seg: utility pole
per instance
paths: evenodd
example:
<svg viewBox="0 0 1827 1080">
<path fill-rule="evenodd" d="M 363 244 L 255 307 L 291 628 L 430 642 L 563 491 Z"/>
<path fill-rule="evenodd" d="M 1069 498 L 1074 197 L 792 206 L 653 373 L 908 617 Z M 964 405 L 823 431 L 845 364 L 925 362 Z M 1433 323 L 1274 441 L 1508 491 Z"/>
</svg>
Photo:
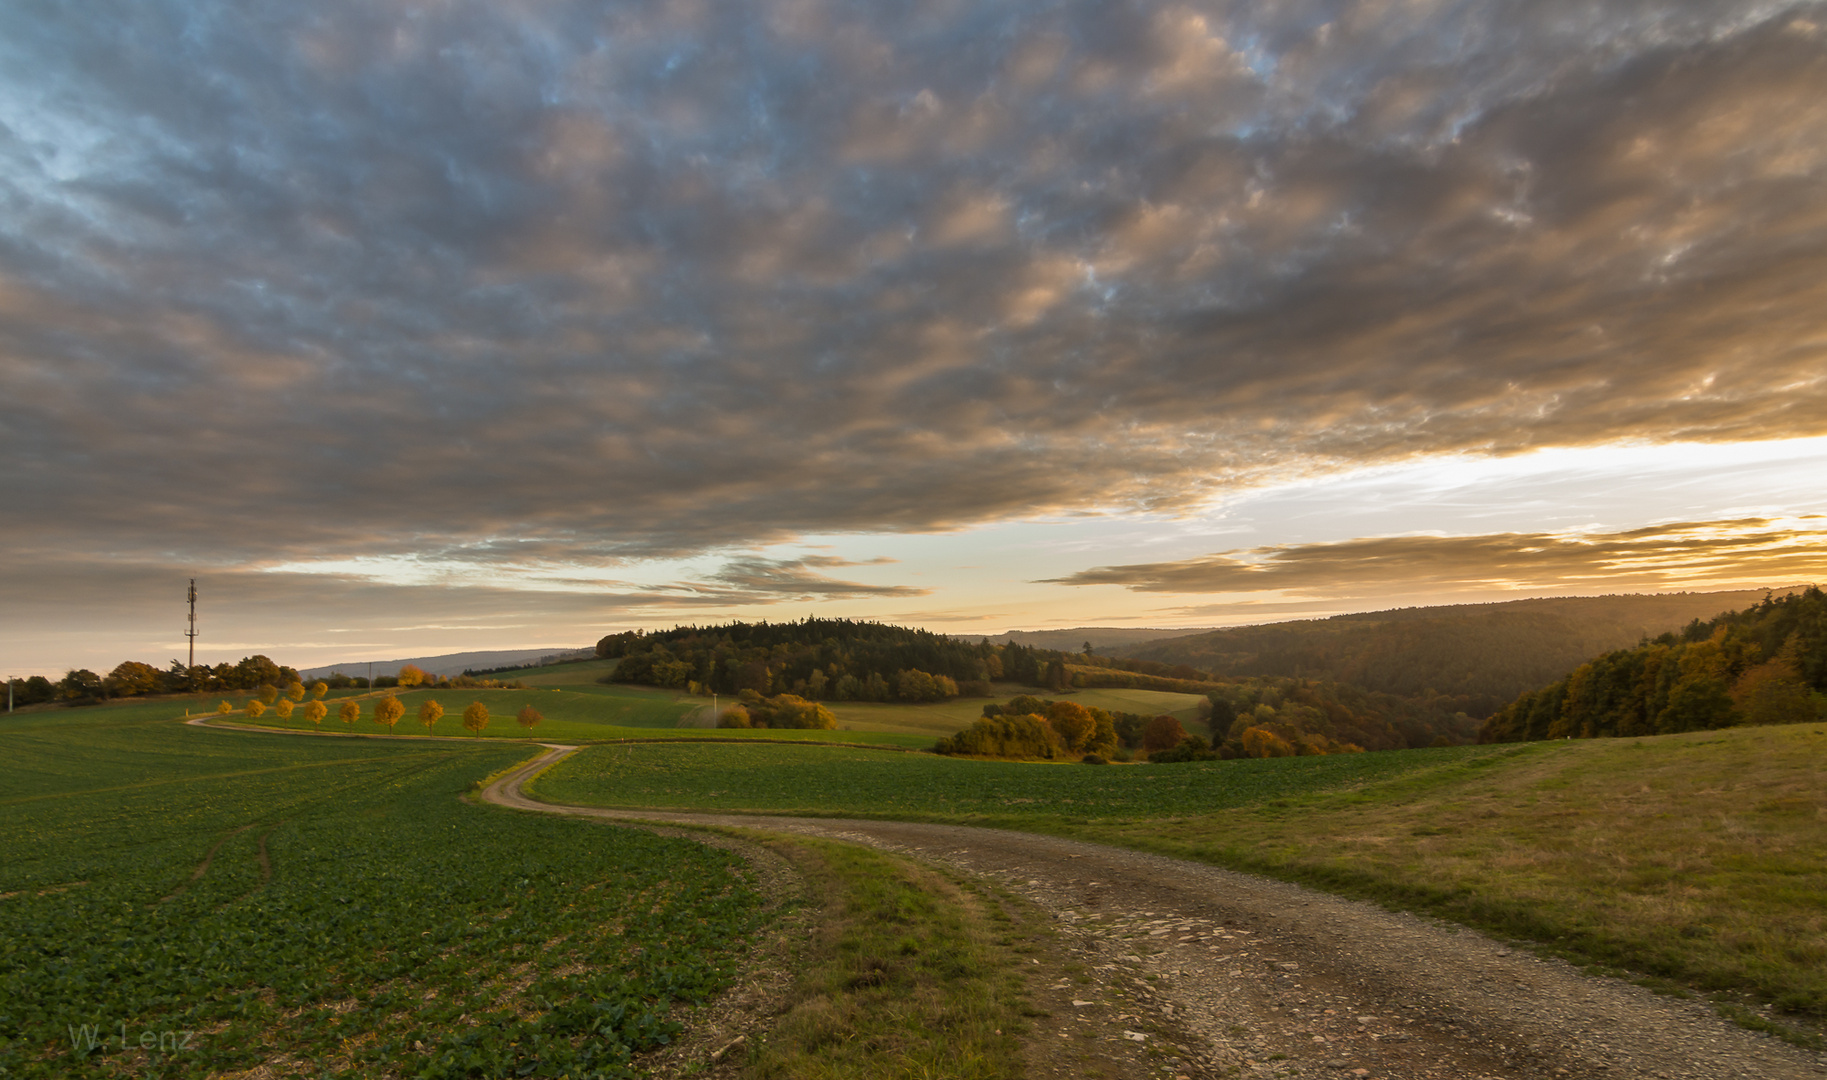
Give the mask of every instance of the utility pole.
<svg viewBox="0 0 1827 1080">
<path fill-rule="evenodd" d="M 196 626 L 196 610 L 197 592 L 194 579 L 190 579 L 188 594 L 189 612 L 186 635 L 189 640 L 189 661 L 186 674 L 192 690 L 196 689 L 193 672 L 195 667 L 195 641 L 198 633 Z"/>
</svg>

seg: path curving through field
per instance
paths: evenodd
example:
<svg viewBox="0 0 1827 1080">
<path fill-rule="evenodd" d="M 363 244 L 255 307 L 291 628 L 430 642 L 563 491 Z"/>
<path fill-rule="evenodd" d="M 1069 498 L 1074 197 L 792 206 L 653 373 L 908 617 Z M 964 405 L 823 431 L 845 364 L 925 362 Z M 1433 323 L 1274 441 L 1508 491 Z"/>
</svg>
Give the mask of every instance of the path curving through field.
<svg viewBox="0 0 1827 1080">
<path fill-rule="evenodd" d="M 1617 980 L 1584 976 L 1569 965 L 1502 944 L 1467 929 L 1214 867 L 1100 845 L 992 829 L 899 822 L 600 809 L 539 803 L 522 792 L 524 782 L 578 748 L 548 744 L 548 752 L 487 786 L 482 799 L 522 810 L 616 820 L 731 827 L 822 837 L 870 845 L 991 878 L 1051 913 L 1070 958 L 1092 979 L 1035 988 L 1045 1009 L 1032 1076 L 1213 1077 L 1468 1078 L 1817 1079 L 1827 1075 L 1827 1058 L 1724 1022 L 1704 1003 L 1665 998 Z"/>
</svg>

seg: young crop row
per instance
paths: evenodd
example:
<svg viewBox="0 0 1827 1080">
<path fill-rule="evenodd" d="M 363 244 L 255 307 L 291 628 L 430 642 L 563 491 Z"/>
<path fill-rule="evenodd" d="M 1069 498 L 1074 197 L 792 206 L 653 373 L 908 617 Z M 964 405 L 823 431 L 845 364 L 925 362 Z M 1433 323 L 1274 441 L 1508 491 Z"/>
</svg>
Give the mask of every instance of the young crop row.
<svg viewBox="0 0 1827 1080">
<path fill-rule="evenodd" d="M 565 760 L 535 780 L 531 791 L 544 800 L 559 803 L 891 817 L 932 820 L 1054 817 L 1128 819 L 1199 813 L 1351 787 L 1419 770 L 1492 755 L 1493 749 L 1476 747 L 1369 754 L 1139 766 L 1088 766 L 954 759 L 837 747 L 736 746 L 671 743 L 591 747 Z"/>
<path fill-rule="evenodd" d="M 0 832 L 0 1016 L 0 1075 L 10 1078 L 121 1074 L 188 1078 L 248 1069 L 283 1056 L 311 1062 L 329 1074 L 631 1076 L 631 1057 L 670 1039 L 672 1004 L 700 1000 L 724 986 L 761 909 L 740 865 L 722 852 L 689 842 L 569 820 L 509 814 L 458 799 L 473 780 L 525 756 L 518 747 L 269 738 L 147 722 L 68 723 L 14 725 Z"/>
</svg>

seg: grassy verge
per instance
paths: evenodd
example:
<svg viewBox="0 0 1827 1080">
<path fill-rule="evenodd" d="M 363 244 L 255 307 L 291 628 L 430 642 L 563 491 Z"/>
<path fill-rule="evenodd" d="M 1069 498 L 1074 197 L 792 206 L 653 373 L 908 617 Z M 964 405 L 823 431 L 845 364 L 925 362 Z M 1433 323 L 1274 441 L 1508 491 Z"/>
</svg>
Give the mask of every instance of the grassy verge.
<svg viewBox="0 0 1827 1080">
<path fill-rule="evenodd" d="M 1579 960 L 1741 1000 L 1809 1025 L 1827 1017 L 1827 727 L 1802 725 L 1651 738 L 1163 766 L 1096 767 L 960 761 L 829 748 L 682 746 L 593 748 L 546 773 L 534 786 L 539 797 L 559 802 L 875 816 L 991 825 L 1114 843 L 1266 874 L 1431 913 L 1547 947 Z"/>
<path fill-rule="evenodd" d="M 1023 949 L 1046 933 L 1027 915 L 980 884 L 866 848 L 797 838 L 774 843 L 797 864 L 823 902 L 824 914 L 787 1011 L 748 1052 L 747 1076 L 805 1080 L 931 1077 L 982 1080 L 1022 1077 L 1022 1036 L 1027 1032 Z"/>
</svg>

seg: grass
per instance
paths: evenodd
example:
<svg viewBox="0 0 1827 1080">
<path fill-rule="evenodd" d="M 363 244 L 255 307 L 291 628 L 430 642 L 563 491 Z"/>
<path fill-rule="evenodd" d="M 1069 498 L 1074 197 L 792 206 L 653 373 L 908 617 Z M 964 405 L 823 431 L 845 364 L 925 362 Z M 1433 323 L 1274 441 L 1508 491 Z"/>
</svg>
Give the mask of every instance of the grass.
<svg viewBox="0 0 1827 1080">
<path fill-rule="evenodd" d="M 925 735 L 928 743 L 970 726 L 982 713 L 983 706 L 993 701 L 1000 703 L 1022 693 L 1053 699 L 1071 700 L 1085 706 L 1152 716 L 1166 713 L 1174 715 L 1190 728 L 1206 699 L 1200 695 L 1143 690 L 1111 689 L 1082 689 L 1053 693 L 1007 684 L 997 685 L 997 698 L 964 698 L 924 705 L 860 702 L 825 702 L 837 717 L 840 728 Z"/>
<path fill-rule="evenodd" d="M 1027 1032 L 1026 961 L 1020 953 L 1047 934 L 1031 912 L 973 881 L 863 847 L 795 838 L 774 841 L 800 868 L 825 908 L 786 1011 L 749 1050 L 746 1075 L 763 1080 L 856 1080 L 931 1076 L 975 1080 L 1023 1077 L 1021 1037 Z"/>
<path fill-rule="evenodd" d="M 1181 766 L 1109 766 L 977 760 L 827 746 L 652 743 L 592 747 L 543 772 L 528 788 L 537 798 L 556 803 L 810 815 L 879 817 L 1025 828 L 1068 828 L 1080 823 L 1146 823 L 1214 812 L 1323 788 L 1346 787 L 1438 766 L 1515 752 L 1508 748 L 1464 748 L 1235 763 L 1198 763 Z"/>
<path fill-rule="evenodd" d="M 248 694 L 225 698 L 238 710 L 223 719 L 237 723 L 288 730 L 420 736 L 425 734 L 483 740 L 528 740 L 576 743 L 657 738 L 696 738 L 868 742 L 913 748 L 930 745 L 930 740 L 896 733 L 769 730 L 733 731 L 681 726 L 702 706 L 691 696 L 653 689 L 598 686 L 584 691 L 556 687 L 515 690 L 481 689 L 383 690 L 361 695 L 362 717 L 349 725 L 339 720 L 335 706 L 319 726 L 304 720 L 300 705 L 290 720 L 280 720 L 270 708 L 260 718 L 251 720 L 241 711 Z M 407 711 L 391 729 L 373 723 L 373 700 L 392 694 Z M 462 712 L 472 701 L 481 701 L 490 711 L 491 721 L 479 736 L 462 728 Z M 418 721 L 419 704 L 429 699 L 443 704 L 446 713 L 429 729 Z M 532 705 L 544 718 L 534 729 L 522 728 L 514 718 L 525 705 Z"/>
<path fill-rule="evenodd" d="M 981 824 L 1108 842 L 1275 876 L 1450 918 L 1596 964 L 1787 1011 L 1796 1018 L 1827 1019 L 1827 727 L 1801 724 L 1648 738 L 1163 766 L 1096 767 L 967 761 L 811 747 L 634 746 L 594 748 L 558 765 L 535 783 L 539 797 L 559 802 L 870 816 Z"/>
<path fill-rule="evenodd" d="M 266 1066 L 279 1075 L 633 1075 L 630 1056 L 663 1043 L 677 1030 L 670 1007 L 707 998 L 729 983 L 748 942 L 768 915 L 740 863 L 719 850 L 635 830 L 468 805 L 458 797 L 475 779 L 526 758 L 526 747 L 480 739 L 476 744 L 268 738 L 173 724 L 169 702 L 18 715 L 3 722 L 8 751 L 0 782 L 0 1074 L 9 1077 L 133 1076 L 204 1077 Z"/>
</svg>

